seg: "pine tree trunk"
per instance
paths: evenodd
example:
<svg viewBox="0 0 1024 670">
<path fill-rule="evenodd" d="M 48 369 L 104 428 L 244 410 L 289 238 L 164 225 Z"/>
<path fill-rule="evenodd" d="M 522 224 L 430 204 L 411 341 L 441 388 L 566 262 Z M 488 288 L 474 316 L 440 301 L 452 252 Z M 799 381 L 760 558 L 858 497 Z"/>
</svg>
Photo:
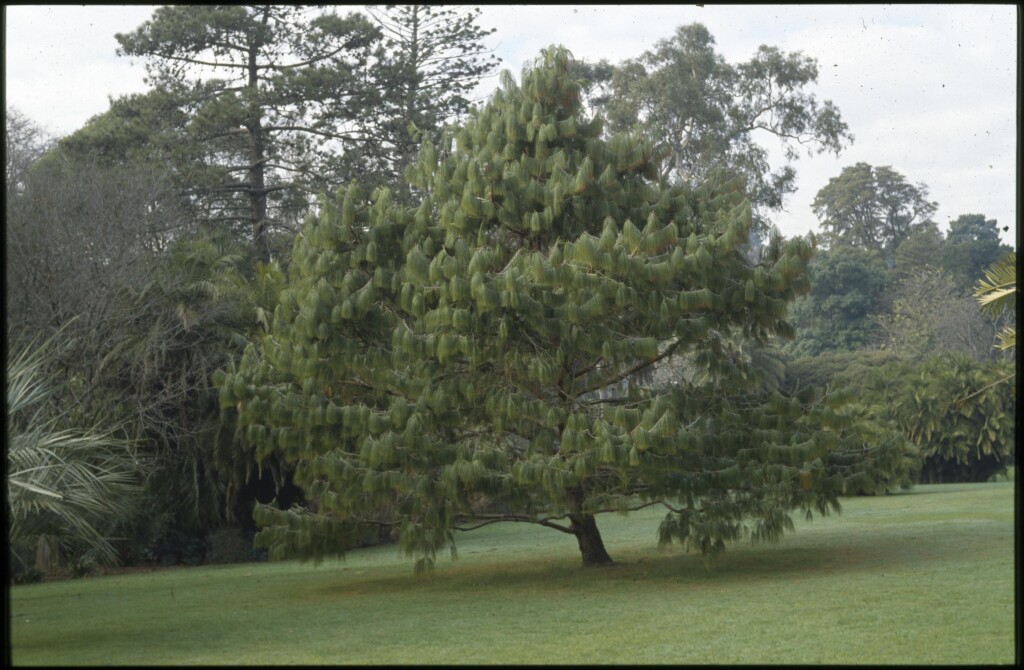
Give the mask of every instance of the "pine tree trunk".
<svg viewBox="0 0 1024 670">
<path fill-rule="evenodd" d="M 584 567 L 609 565 L 614 563 L 605 548 L 594 516 L 589 514 L 582 514 L 570 516 L 570 528 L 575 535 L 581 552 Z"/>
<path fill-rule="evenodd" d="M 266 264 L 270 259 L 270 250 L 267 224 L 266 158 L 265 154 L 262 110 L 258 102 L 259 96 L 259 71 L 257 60 L 261 44 L 255 42 L 250 45 L 248 57 L 248 88 L 252 95 L 248 128 L 251 140 L 248 190 L 253 241 L 262 261 Z M 270 6 L 263 8 L 262 24 L 266 26 L 268 22 Z"/>
</svg>

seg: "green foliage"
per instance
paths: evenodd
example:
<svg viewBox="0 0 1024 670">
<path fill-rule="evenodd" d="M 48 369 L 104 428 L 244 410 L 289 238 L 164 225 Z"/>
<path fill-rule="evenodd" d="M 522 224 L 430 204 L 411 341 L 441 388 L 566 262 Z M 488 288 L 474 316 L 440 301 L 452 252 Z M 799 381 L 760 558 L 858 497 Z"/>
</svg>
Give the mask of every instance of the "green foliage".
<svg viewBox="0 0 1024 670">
<path fill-rule="evenodd" d="M 640 131 L 664 146 L 667 157 L 660 167 L 662 176 L 697 184 L 715 169 L 726 168 L 745 179 L 745 194 L 755 211 L 755 228 L 763 228 L 762 213 L 781 209 L 785 196 L 795 190 L 795 172 L 790 166 L 771 172 L 767 150 L 755 141 L 754 130 L 766 131 L 779 141 L 788 161 L 795 160 L 805 148 L 809 153 L 837 152 L 854 139 L 831 101 L 819 102 L 809 90 L 820 75 L 816 61 L 797 52 L 788 54 L 775 47 L 761 45 L 751 60 L 731 65 L 715 49 L 715 41 L 704 25 L 697 23 L 678 27 L 671 38 L 658 41 L 653 49 L 612 69 L 603 94 L 591 97 L 607 118 L 612 132 Z M 607 63 L 601 63 L 590 71 L 588 79 L 607 78 Z"/>
<path fill-rule="evenodd" d="M 942 351 L 965 353 L 981 360 L 993 357 L 990 346 L 997 326 L 984 316 L 966 290 L 971 281 L 969 269 L 955 261 L 959 254 L 973 253 L 997 236 L 993 221 L 970 227 L 971 217 L 963 217 L 948 239 L 944 239 L 934 222 L 927 221 L 913 228 L 891 254 L 843 242 L 817 254 L 811 266 L 811 292 L 795 301 L 791 319 L 798 335 L 783 348 L 792 357 L 813 356 L 832 351 L 852 351 L 864 348 L 883 347 L 909 357 L 918 358 Z"/>
<path fill-rule="evenodd" d="M 992 344 L 996 335 L 992 322 L 983 314 L 976 301 L 962 289 L 958 281 L 934 265 L 922 264 L 905 271 L 900 279 L 895 281 L 888 310 L 874 317 L 884 333 L 879 345 L 906 358 L 917 360 L 942 352 L 957 352 L 982 360 L 993 357 Z"/>
<path fill-rule="evenodd" d="M 865 396 L 863 390 L 869 375 L 873 375 L 878 368 L 901 360 L 892 352 L 881 350 L 858 350 L 841 352 L 825 352 L 815 356 L 806 356 L 786 361 L 786 374 L 781 388 L 790 394 L 807 393 L 808 389 L 827 389 L 839 396 L 842 409 L 848 420 L 842 433 L 852 442 L 858 442 L 866 450 L 873 450 L 876 455 L 876 477 L 858 487 L 848 489 L 848 494 L 874 494 L 885 493 L 897 488 L 909 488 L 917 478 L 921 468 L 921 458 L 918 448 L 901 432 L 893 421 L 879 412 L 872 402 L 874 398 Z"/>
<path fill-rule="evenodd" d="M 894 352 L 883 350 L 857 350 L 855 351 L 831 351 L 812 356 L 804 356 L 787 360 L 784 387 L 792 394 L 805 387 L 826 388 L 824 387 L 838 388 L 845 387 L 857 389 L 864 385 L 866 375 L 879 367 L 900 360 Z"/>
<path fill-rule="evenodd" d="M 895 281 L 903 281 L 921 272 L 927 268 L 944 269 L 943 259 L 946 248 L 942 234 L 935 222 L 928 222 L 914 230 L 897 246 L 893 255 L 893 267 L 891 271 Z"/>
<path fill-rule="evenodd" d="M 784 349 L 791 357 L 812 356 L 830 351 L 851 351 L 873 345 L 881 338 L 882 331 L 874 317 L 886 308 L 888 289 L 886 268 L 881 256 L 876 252 L 849 246 L 840 246 L 818 253 L 811 265 L 811 288 L 808 294 L 798 299 L 793 305 L 792 320 L 797 336 L 785 345 Z"/>
<path fill-rule="evenodd" d="M 378 105 L 382 89 L 368 64 L 380 58 L 379 31 L 358 13 L 343 18 L 331 12 L 312 12 L 300 6 L 185 5 L 160 7 L 135 31 L 117 34 L 119 54 L 144 60 L 153 92 L 124 102 L 125 107 L 141 103 L 142 115 L 125 114 L 114 108 L 81 138 L 91 148 L 110 139 L 130 145 L 153 134 L 162 155 L 171 157 L 183 190 L 204 209 L 204 219 L 229 225 L 243 223 L 263 261 L 271 257 L 270 236 L 273 230 L 297 224 L 310 205 L 310 195 L 337 183 L 359 170 L 373 168 L 374 157 L 362 149 L 338 153 L 323 148 L 331 142 L 362 144 L 373 134 L 373 115 L 366 112 Z M 154 114 L 154 106 L 170 113 Z"/>
<path fill-rule="evenodd" d="M 945 269 L 960 280 L 965 288 L 971 288 L 976 282 L 984 277 L 985 270 L 998 261 L 1000 257 L 1012 249 L 1000 242 L 997 220 L 987 219 L 981 214 L 963 214 L 951 222 L 942 254 L 942 264 Z"/>
<path fill-rule="evenodd" d="M 416 132 L 434 136 L 445 122 L 466 112 L 469 102 L 466 95 L 494 65 L 480 44 L 488 32 L 475 26 L 479 11 L 418 5 L 371 7 L 372 21 L 356 11 L 343 17 L 328 7 L 192 5 L 161 7 L 135 31 L 117 35 L 121 54 L 144 60 L 153 90 L 113 100 L 110 109 L 63 143 L 73 154 L 165 162 L 173 167 L 179 191 L 202 221 L 248 233 L 265 261 L 275 255 L 269 236 L 282 229 L 294 232 L 320 192 L 330 191 L 358 176 L 364 183 L 397 185 L 401 167 L 411 158 Z"/>
<path fill-rule="evenodd" d="M 469 96 L 480 80 L 491 72 L 501 60 L 488 52 L 482 41 L 496 29 L 485 30 L 476 25 L 480 12 L 480 8 L 436 5 L 388 5 L 384 6 L 367 6 L 366 11 L 382 32 L 387 59 L 383 66 L 387 82 L 382 87 L 382 100 L 375 112 L 386 119 L 382 128 L 386 138 L 382 143 L 391 145 L 388 160 L 391 166 L 389 179 L 379 181 L 396 192 L 404 192 L 408 185 L 401 177 L 401 170 L 414 159 L 420 143 L 427 139 L 436 144 L 444 125 L 464 118 L 470 106 Z M 359 175 L 360 181 L 365 186 L 372 185 L 365 175 Z"/>
<path fill-rule="evenodd" d="M 7 412 L 8 423 L 6 499 L 9 543 L 49 536 L 59 538 L 74 560 L 89 551 L 105 562 L 116 562 L 117 556 L 110 539 L 110 522 L 129 508 L 139 490 L 138 480 L 143 471 L 132 444 L 118 436 L 110 429 L 95 425 L 82 427 L 69 421 L 70 412 L 55 403 L 56 381 L 47 372 L 45 364 L 51 342 L 9 354 L 7 365 Z"/>
<path fill-rule="evenodd" d="M 875 167 L 861 162 L 844 168 L 839 176 L 831 178 L 816 196 L 812 207 L 825 232 L 824 236 L 831 246 L 849 245 L 880 252 L 889 260 L 902 242 L 915 230 L 929 224 L 938 204 L 927 200 L 928 190 L 924 184 L 910 184 L 905 177 L 888 166 Z"/>
<path fill-rule="evenodd" d="M 53 386 L 48 402 L 65 414 L 63 421 L 72 426 L 117 425 L 119 436 L 131 440 L 140 458 L 154 471 L 129 509 L 105 519 L 120 560 L 135 561 L 144 555 L 146 546 L 173 525 L 203 524 L 206 516 L 220 514 L 227 493 L 212 470 L 231 461 L 223 448 L 232 435 L 221 433 L 219 410 L 208 379 L 210 371 L 224 366 L 243 331 L 256 325 L 255 317 L 245 314 L 246 286 L 236 267 L 249 259 L 222 231 L 219 239 L 200 241 L 191 234 L 166 187 L 167 172 L 153 166 L 97 160 L 79 162 L 53 151 L 31 166 L 18 195 L 7 202 L 6 240 L 13 259 L 7 267 L 8 338 L 13 350 L 28 346 L 37 338 L 53 338 L 45 359 L 46 373 L 62 383 Z"/>
<path fill-rule="evenodd" d="M 997 317 L 1007 312 L 1015 305 L 1016 283 L 1016 252 L 1009 252 L 985 272 L 986 279 L 979 282 L 975 294 L 983 309 L 990 316 Z M 999 348 L 1004 350 L 1015 348 L 1015 326 L 1006 326 L 999 334 Z"/>
<path fill-rule="evenodd" d="M 380 190 L 369 208 L 355 186 L 323 205 L 295 243 L 289 277 L 262 348 L 249 348 L 238 372 L 218 377 L 222 407 L 233 408 L 260 458 L 279 453 L 290 464 L 312 505 L 307 509 L 257 508 L 258 542 L 272 553 L 318 559 L 345 550 L 369 524 L 396 527 L 401 547 L 427 567 L 440 548 L 454 549 L 453 534 L 495 521 L 534 522 L 576 536 L 586 565 L 609 562 L 594 521 L 597 512 L 664 504 L 669 510 L 658 536 L 662 542 L 681 541 L 710 557 L 738 536 L 772 541 L 792 526 L 788 512 L 838 510 L 838 495 L 874 480 L 874 457 L 863 458 L 864 444 L 840 430 L 847 420 L 833 403 L 812 393 L 787 398 L 764 384 L 769 377 L 736 342 L 764 347 L 778 334 L 789 334 L 785 305 L 806 289 L 810 244 L 773 238 L 753 265 L 745 253 L 752 218 L 737 181 L 717 175 L 698 186 L 658 187 L 656 153 L 648 141 L 624 134 L 602 142 L 599 122 L 583 117 L 566 50 L 552 47 L 517 84 L 508 74 L 489 103 L 435 148 L 428 142 L 406 174 L 423 198 L 417 207 L 401 207 Z M 691 373 L 668 384 L 640 383 L 640 376 L 679 358 Z M 502 500 L 512 512 L 482 514 L 475 505 L 481 495 Z"/>
<path fill-rule="evenodd" d="M 901 357 L 891 351 L 857 351 L 798 358 L 788 362 L 784 388 L 794 394 L 805 386 L 843 389 L 854 401 L 847 409 L 859 418 L 856 422 L 862 430 L 877 432 L 878 438 L 865 440 L 869 444 L 877 444 L 880 439 L 897 440 L 896 431 L 904 444 L 899 448 L 905 461 L 887 472 L 891 480 L 902 485 L 912 480 L 930 482 L 985 481 L 1013 461 L 1015 434 L 1015 391 L 1001 384 L 1012 371 L 1012 364 L 1004 361 L 980 361 L 961 354 L 947 353 L 915 361 Z"/>
<path fill-rule="evenodd" d="M 982 363 L 962 355 L 945 354 L 932 357 L 920 363 L 901 361 L 886 364 L 867 376 L 864 386 L 858 390 L 871 404 L 879 416 L 889 419 L 919 448 L 923 461 L 921 480 L 931 483 L 966 481 L 987 481 L 993 474 L 1005 472 L 1006 463 L 1012 463 L 1014 458 L 1016 394 L 1014 387 L 1000 384 L 1011 371 L 1012 364 L 1001 362 Z"/>
<path fill-rule="evenodd" d="M 1001 310 L 984 314 L 978 310 L 972 295 L 979 281 L 984 281 L 984 272 L 1009 250 L 1000 240 L 995 220 L 986 220 L 982 214 L 963 215 L 950 222 L 950 231 L 944 240 L 935 224 L 928 224 L 912 232 L 897 249 L 891 274 L 895 295 L 891 312 L 883 316 L 889 340 L 914 328 L 926 331 L 917 340 L 916 347 L 921 352 L 958 351 L 982 359 L 993 356 L 990 344 L 998 328 L 1006 325 L 1008 315 Z M 892 329 L 895 321 L 901 321 L 910 327 Z"/>
</svg>

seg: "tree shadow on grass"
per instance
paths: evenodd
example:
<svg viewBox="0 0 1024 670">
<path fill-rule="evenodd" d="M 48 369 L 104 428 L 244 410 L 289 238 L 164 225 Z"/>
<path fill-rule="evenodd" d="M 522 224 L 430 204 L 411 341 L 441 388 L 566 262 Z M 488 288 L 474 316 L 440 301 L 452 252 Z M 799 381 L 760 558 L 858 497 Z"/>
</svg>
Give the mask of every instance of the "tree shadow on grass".
<svg viewBox="0 0 1024 670">
<path fill-rule="evenodd" d="M 378 597 L 389 592 L 432 591 L 454 594 L 481 591 L 542 591 L 547 593 L 566 592 L 597 585 L 632 582 L 634 587 L 673 588 L 720 586 L 757 581 L 786 581 L 871 572 L 894 572 L 916 569 L 927 563 L 962 558 L 962 548 L 943 531 L 923 529 L 900 534 L 891 532 L 861 533 L 837 543 L 809 545 L 815 538 L 799 541 L 794 535 L 788 547 L 786 538 L 775 544 L 751 544 L 743 542 L 732 545 L 708 569 L 699 554 L 685 553 L 678 548 L 665 550 L 629 548 L 618 551 L 608 547 L 617 562 L 608 567 L 585 568 L 579 564 L 578 554 L 568 551 L 563 555 L 546 555 L 538 558 L 510 557 L 503 561 L 499 554 L 487 562 L 465 562 L 440 559 L 434 571 L 421 575 L 413 575 L 410 561 L 409 573 L 377 577 L 360 575 L 341 570 L 310 587 L 311 591 L 303 596 L 330 597 Z"/>
</svg>

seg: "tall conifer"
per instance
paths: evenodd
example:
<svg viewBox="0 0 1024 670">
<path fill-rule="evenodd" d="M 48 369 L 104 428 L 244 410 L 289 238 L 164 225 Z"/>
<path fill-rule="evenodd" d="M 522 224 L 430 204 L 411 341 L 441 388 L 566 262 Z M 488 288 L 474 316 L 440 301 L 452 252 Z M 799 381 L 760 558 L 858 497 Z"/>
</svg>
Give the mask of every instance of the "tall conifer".
<svg viewBox="0 0 1024 670">
<path fill-rule="evenodd" d="M 427 566 L 439 548 L 454 548 L 454 533 L 499 521 L 533 522 L 575 536 L 586 566 L 611 563 L 596 523 L 597 513 L 660 504 L 668 508 L 659 541 L 683 541 L 710 556 L 740 535 L 773 540 L 791 525 L 789 511 L 838 509 L 838 496 L 850 485 L 864 486 L 873 468 L 843 430 L 843 417 L 818 397 L 781 395 L 749 357 L 737 355 L 737 342 L 761 346 L 787 331 L 786 305 L 807 286 L 808 241 L 772 239 L 755 265 L 743 254 L 752 219 L 737 182 L 719 174 L 698 187 L 657 183 L 659 149 L 626 134 L 602 142 L 600 119 L 584 118 L 567 51 L 552 47 L 516 82 L 507 72 L 490 102 L 434 147 L 427 143 L 405 174 L 423 199 L 414 208 L 393 205 L 387 191 L 378 191 L 373 207 L 363 207 L 356 186 L 326 203 L 295 244 L 290 279 L 261 350 L 251 348 L 238 373 L 221 376 L 222 405 L 235 408 L 261 454 L 277 451 L 296 464 L 296 477 L 313 503 L 309 509 L 258 508 L 259 540 L 276 554 L 318 558 L 343 551 L 369 523 L 393 526 L 404 549 Z M 685 373 L 668 383 L 638 380 L 671 360 L 684 362 Z"/>
</svg>

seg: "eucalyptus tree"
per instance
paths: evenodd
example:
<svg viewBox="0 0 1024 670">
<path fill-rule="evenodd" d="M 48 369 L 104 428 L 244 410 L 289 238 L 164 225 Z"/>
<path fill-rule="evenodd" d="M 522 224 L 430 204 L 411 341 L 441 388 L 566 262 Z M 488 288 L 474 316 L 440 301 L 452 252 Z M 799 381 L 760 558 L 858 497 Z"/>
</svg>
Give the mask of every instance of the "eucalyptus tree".
<svg viewBox="0 0 1024 670">
<path fill-rule="evenodd" d="M 747 62 L 730 63 L 717 51 L 714 38 L 703 24 L 680 25 L 671 37 L 656 42 L 653 49 L 610 68 L 605 61 L 583 71 L 594 84 L 592 100 L 608 120 L 611 131 L 639 130 L 663 143 L 666 154 L 660 165 L 660 176 L 699 184 L 713 169 L 725 167 L 745 178 L 745 193 L 753 207 L 757 228 L 766 228 L 770 213 L 782 209 L 785 196 L 795 190 L 796 171 L 791 164 L 806 149 L 809 154 L 828 152 L 837 154 L 854 139 L 833 102 L 819 101 L 811 90 L 820 75 L 816 60 L 799 52 L 785 52 L 774 46 L 762 45 Z M 765 138 L 779 143 L 788 164 L 773 170 L 762 142 Z"/>
<path fill-rule="evenodd" d="M 421 199 L 410 207 L 398 204 L 382 189 L 368 207 L 356 186 L 323 206 L 296 240 L 288 279 L 267 335 L 246 353 L 238 370 L 218 376 L 222 407 L 236 413 L 259 458 L 277 454 L 292 463 L 310 506 L 286 509 L 258 505 L 254 516 L 264 528 L 256 538 L 276 556 L 320 557 L 342 552 L 370 525 L 395 529 L 401 545 L 423 568 L 444 546 L 454 550 L 454 534 L 502 521 L 535 523 L 575 538 L 585 566 L 611 563 L 597 524 L 598 513 L 665 505 L 660 541 L 682 541 L 710 556 L 743 534 L 773 540 L 792 527 L 789 513 L 837 510 L 839 494 L 872 480 L 877 453 L 841 432 L 842 414 L 815 393 L 790 398 L 765 385 L 764 373 L 735 342 L 759 346 L 789 332 L 786 305 L 808 287 L 805 270 L 812 248 L 806 240 L 771 239 L 755 265 L 743 250 L 753 221 L 738 180 L 715 174 L 699 186 L 659 184 L 658 149 L 643 137 L 625 134 L 603 141 L 601 121 L 583 114 L 569 54 L 552 47 L 517 82 L 507 72 L 490 101 L 435 146 L 427 142 L 406 173 Z M 694 374 L 665 384 L 639 384 L 636 376 L 683 355 Z"/>
</svg>

